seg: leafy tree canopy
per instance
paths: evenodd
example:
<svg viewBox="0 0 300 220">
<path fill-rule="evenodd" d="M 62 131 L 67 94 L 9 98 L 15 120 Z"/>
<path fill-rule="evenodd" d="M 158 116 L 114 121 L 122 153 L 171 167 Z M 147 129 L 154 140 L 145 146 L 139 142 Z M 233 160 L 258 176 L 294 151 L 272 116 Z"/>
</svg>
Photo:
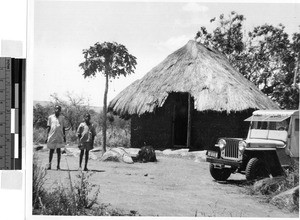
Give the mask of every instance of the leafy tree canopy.
<svg viewBox="0 0 300 220">
<path fill-rule="evenodd" d="M 128 53 L 128 51 L 124 45 L 115 42 L 111 43 L 110 42 L 98 43 L 98 42 L 93 46 L 88 49 L 83 50 L 83 53 L 85 61 L 78 65 L 84 70 L 83 77 L 95 76 L 97 72 L 107 75 L 112 78 L 119 77 L 121 75 L 125 76 L 134 72 L 135 67 L 136 63 L 136 57 Z"/>
<path fill-rule="evenodd" d="M 233 11 L 227 18 L 222 13 L 217 20 L 216 18 L 211 19 L 211 22 L 217 22 L 217 26 L 210 34 L 204 26 L 197 32 L 195 38 L 206 46 L 209 46 L 223 53 L 234 67 L 249 80 L 253 82 L 262 92 L 278 103 L 281 108 L 288 109 L 298 109 L 299 103 L 299 73 L 300 51 L 300 33 L 294 33 L 291 38 L 285 31 L 285 26 L 280 23 L 277 27 L 267 24 L 257 26 L 247 33 L 243 28 L 243 24 L 245 17 Z"/>
</svg>

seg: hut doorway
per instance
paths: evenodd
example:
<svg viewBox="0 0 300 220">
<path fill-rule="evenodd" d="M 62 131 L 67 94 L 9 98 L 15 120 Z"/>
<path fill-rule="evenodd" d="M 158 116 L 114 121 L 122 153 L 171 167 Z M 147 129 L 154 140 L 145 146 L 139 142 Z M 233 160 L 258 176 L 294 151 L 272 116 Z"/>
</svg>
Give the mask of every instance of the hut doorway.
<svg viewBox="0 0 300 220">
<path fill-rule="evenodd" d="M 189 94 L 187 93 L 175 93 L 174 96 L 173 118 L 173 145 L 175 148 L 180 147 L 180 148 L 185 147 L 187 147 L 187 143 L 188 123 L 188 116 L 189 108 L 188 104 Z"/>
</svg>

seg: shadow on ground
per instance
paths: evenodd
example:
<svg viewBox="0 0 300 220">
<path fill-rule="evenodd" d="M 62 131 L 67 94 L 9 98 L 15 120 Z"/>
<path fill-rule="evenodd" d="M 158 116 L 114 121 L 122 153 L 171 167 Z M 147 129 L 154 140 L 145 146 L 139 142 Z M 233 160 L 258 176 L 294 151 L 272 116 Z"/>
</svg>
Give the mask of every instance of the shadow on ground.
<svg viewBox="0 0 300 220">
<path fill-rule="evenodd" d="M 215 181 L 221 184 L 227 185 L 225 184 L 233 185 L 241 187 L 245 186 L 249 186 L 253 184 L 253 182 L 251 181 L 245 180 L 247 179 L 241 180 L 235 180 L 229 179 L 231 180 L 223 181 Z"/>
<path fill-rule="evenodd" d="M 58 171 L 64 171 L 77 172 L 80 170 L 76 169 L 61 169 Z M 88 170 L 87 172 L 105 172 L 105 170 L 100 170 L 90 169 L 92 170 Z M 85 172 L 86 172 L 86 171 L 82 171 Z"/>
</svg>

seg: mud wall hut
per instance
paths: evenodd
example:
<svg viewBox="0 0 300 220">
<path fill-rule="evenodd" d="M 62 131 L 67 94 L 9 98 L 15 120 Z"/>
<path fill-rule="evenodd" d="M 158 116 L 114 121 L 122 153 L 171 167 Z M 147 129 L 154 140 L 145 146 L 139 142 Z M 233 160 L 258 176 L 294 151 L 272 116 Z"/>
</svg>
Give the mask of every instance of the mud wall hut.
<svg viewBox="0 0 300 220">
<path fill-rule="evenodd" d="M 117 95 L 109 104 L 109 111 L 123 117 L 131 117 L 131 147 L 138 147 L 151 145 L 157 149 L 185 147 L 192 149 L 208 149 L 213 146 L 219 137 L 246 137 L 248 126 L 243 120 L 251 115 L 255 109 L 278 109 L 278 106 L 242 75 L 235 70 L 221 53 L 194 41 L 189 41 L 186 45 L 171 54 L 163 61 L 149 72 L 141 79 L 134 82 Z"/>
</svg>

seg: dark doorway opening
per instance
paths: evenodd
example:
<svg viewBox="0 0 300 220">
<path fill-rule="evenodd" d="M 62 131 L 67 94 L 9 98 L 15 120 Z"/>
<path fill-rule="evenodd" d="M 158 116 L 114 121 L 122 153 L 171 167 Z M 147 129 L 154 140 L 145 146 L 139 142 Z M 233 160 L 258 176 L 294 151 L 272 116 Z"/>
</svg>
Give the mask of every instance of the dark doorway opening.
<svg viewBox="0 0 300 220">
<path fill-rule="evenodd" d="M 176 93 L 175 98 L 173 118 L 174 128 L 174 145 L 178 145 L 182 146 L 182 145 L 186 146 L 187 144 L 187 136 L 188 116 L 188 93 Z"/>
</svg>

